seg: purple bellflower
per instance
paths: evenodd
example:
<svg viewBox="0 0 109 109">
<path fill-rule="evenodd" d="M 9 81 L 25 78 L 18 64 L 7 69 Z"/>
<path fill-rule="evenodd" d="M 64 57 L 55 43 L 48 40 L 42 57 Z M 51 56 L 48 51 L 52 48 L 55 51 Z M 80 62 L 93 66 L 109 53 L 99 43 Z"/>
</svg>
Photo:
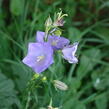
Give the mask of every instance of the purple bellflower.
<svg viewBox="0 0 109 109">
<path fill-rule="evenodd" d="M 62 49 L 70 43 L 71 42 L 67 39 L 66 38 L 53 35 L 52 36 L 50 35 L 49 34 L 47 42 L 52 46 L 53 50 L 57 50 Z M 38 31 L 36 37 L 36 41 L 39 42 L 44 42 L 45 32 Z"/>
<path fill-rule="evenodd" d="M 49 36 L 48 40 L 48 44 L 49 42 L 52 46 L 54 50 L 59 50 L 63 48 L 69 44 L 71 42 L 69 40 L 63 37 L 55 36 Z"/>
<path fill-rule="evenodd" d="M 68 60 L 69 63 L 77 63 L 78 61 L 78 60 L 75 56 L 76 50 L 77 52 L 78 42 L 76 42 L 72 45 L 69 45 L 67 46 L 62 49 L 63 57 L 64 59 Z"/>
<path fill-rule="evenodd" d="M 23 63 L 27 65 L 33 69 L 36 73 L 40 73 L 47 69 L 53 62 L 53 50 L 50 44 L 46 42 L 42 42 L 44 43 L 29 43 L 28 47 L 28 51 L 27 56 L 23 59 Z"/>
</svg>

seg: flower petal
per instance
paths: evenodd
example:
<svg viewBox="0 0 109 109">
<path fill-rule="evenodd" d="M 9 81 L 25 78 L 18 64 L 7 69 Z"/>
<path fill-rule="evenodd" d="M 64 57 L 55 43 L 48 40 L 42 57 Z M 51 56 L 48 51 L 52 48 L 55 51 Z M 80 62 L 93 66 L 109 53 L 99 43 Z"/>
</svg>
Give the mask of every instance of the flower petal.
<svg viewBox="0 0 109 109">
<path fill-rule="evenodd" d="M 29 43 L 27 56 L 23 59 L 23 63 L 32 68 L 36 73 L 40 73 L 47 69 L 53 62 L 53 50 L 50 44 L 46 42 L 42 43 Z M 39 57 L 41 57 L 42 56 L 44 57 L 42 58 L 41 59 L 39 58 L 40 60 L 37 61 L 38 56 Z"/>
<path fill-rule="evenodd" d="M 53 35 L 51 36 L 50 34 L 48 37 L 48 41 L 46 42 L 50 43 L 53 49 L 53 50 L 57 50 L 61 49 L 70 43 L 70 41 L 66 38 Z M 45 32 L 37 31 L 36 40 L 38 42 L 44 42 Z"/>
<path fill-rule="evenodd" d="M 48 41 L 52 46 L 54 50 L 58 50 L 63 48 L 71 42 L 67 39 L 63 37 L 55 36 L 49 36 L 48 39 Z"/>
<path fill-rule="evenodd" d="M 74 57 L 70 60 L 67 61 L 72 64 L 74 63 L 77 63 L 78 61 L 79 60 L 75 57 Z"/>
<path fill-rule="evenodd" d="M 73 45 L 69 45 L 62 49 L 63 57 L 64 59 L 68 60 L 69 63 L 77 63 L 78 61 L 78 60 L 75 56 L 76 50 L 77 52 L 78 42 L 74 43 Z"/>
<path fill-rule="evenodd" d="M 44 40 L 45 32 L 39 31 L 37 31 L 36 36 L 36 41 L 39 42 L 44 42 Z"/>
</svg>

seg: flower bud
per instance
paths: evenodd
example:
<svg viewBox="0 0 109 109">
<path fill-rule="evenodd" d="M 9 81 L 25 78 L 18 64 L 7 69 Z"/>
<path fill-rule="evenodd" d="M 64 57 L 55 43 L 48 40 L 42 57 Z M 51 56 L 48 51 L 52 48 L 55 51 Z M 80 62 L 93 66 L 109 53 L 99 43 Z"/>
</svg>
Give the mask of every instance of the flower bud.
<svg viewBox="0 0 109 109">
<path fill-rule="evenodd" d="M 68 86 L 64 83 L 58 80 L 54 80 L 54 86 L 59 89 L 64 91 L 68 89 Z"/>
<path fill-rule="evenodd" d="M 54 35 L 59 36 L 62 34 L 62 31 L 58 29 L 59 30 L 54 31 Z"/>
<path fill-rule="evenodd" d="M 63 26 L 65 22 L 63 19 L 60 19 L 56 21 L 52 24 L 55 26 Z"/>
<path fill-rule="evenodd" d="M 44 83 L 47 79 L 45 75 L 42 79 L 42 80 Z"/>
<path fill-rule="evenodd" d="M 45 24 L 46 27 L 48 27 L 52 25 L 52 20 L 50 16 L 49 16 L 46 21 Z"/>
<path fill-rule="evenodd" d="M 39 76 L 39 74 L 34 74 L 32 78 L 32 80 L 34 80 L 38 78 Z"/>
<path fill-rule="evenodd" d="M 56 17 L 54 21 L 53 26 L 59 27 L 57 26 L 63 26 L 65 22 L 63 19 L 63 17 L 68 16 L 67 14 L 63 14 L 61 10 L 60 13 L 59 11 L 56 15 Z"/>
</svg>

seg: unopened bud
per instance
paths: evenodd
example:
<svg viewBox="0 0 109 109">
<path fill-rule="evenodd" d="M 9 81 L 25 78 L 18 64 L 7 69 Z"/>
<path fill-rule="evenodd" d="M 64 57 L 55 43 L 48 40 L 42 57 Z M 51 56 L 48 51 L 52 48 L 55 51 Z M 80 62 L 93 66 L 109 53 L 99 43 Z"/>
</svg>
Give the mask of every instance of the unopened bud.
<svg viewBox="0 0 109 109">
<path fill-rule="evenodd" d="M 46 81 L 48 79 L 44 76 L 42 79 L 42 81 Z"/>
<path fill-rule="evenodd" d="M 68 89 L 68 86 L 64 83 L 58 80 L 54 80 L 54 86 L 59 89 L 64 91 Z"/>
<path fill-rule="evenodd" d="M 59 11 L 56 15 L 56 18 L 53 24 L 54 26 L 58 27 L 59 26 L 63 26 L 65 22 L 63 19 L 65 16 L 69 16 L 67 14 L 63 14 L 61 10 L 60 13 Z"/>
<path fill-rule="evenodd" d="M 59 36 L 62 34 L 61 30 L 56 30 L 55 32 L 54 30 L 54 35 Z"/>
<path fill-rule="evenodd" d="M 39 74 L 34 74 L 32 78 L 32 80 L 34 80 L 38 78 L 39 76 Z"/>
<path fill-rule="evenodd" d="M 55 26 L 63 26 L 65 22 L 63 19 L 60 19 L 56 21 L 52 24 Z"/>
<path fill-rule="evenodd" d="M 52 25 L 52 20 L 50 16 L 49 16 L 46 21 L 45 24 L 46 27 L 48 27 Z"/>
</svg>

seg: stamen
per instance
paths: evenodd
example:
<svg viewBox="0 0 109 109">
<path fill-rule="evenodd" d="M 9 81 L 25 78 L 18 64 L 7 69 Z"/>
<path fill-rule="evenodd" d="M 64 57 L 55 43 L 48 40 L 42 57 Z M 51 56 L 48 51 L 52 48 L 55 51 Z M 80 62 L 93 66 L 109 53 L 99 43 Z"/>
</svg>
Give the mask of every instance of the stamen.
<svg viewBox="0 0 109 109">
<path fill-rule="evenodd" d="M 52 43 L 53 46 L 56 46 L 58 42 L 58 40 L 53 40 Z"/>
<path fill-rule="evenodd" d="M 39 62 L 44 59 L 44 58 L 43 54 L 42 56 L 38 56 L 36 61 Z"/>
</svg>

